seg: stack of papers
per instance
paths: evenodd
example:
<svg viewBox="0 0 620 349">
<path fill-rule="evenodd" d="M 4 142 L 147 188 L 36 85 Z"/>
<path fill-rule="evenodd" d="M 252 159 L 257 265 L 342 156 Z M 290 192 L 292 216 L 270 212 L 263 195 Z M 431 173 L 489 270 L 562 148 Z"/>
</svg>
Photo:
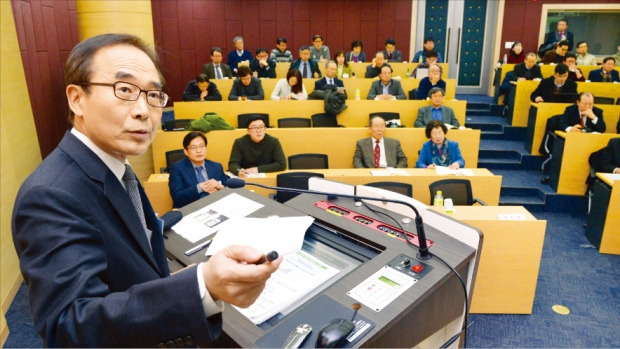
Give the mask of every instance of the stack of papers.
<svg viewBox="0 0 620 349">
<path fill-rule="evenodd" d="M 449 167 L 441 166 L 437 166 L 435 167 L 437 175 L 460 175 L 473 176 L 474 174 L 472 170 L 463 168 L 457 169 L 450 169 Z"/>
<path fill-rule="evenodd" d="M 376 176 L 407 176 L 408 172 L 402 169 L 389 168 L 385 168 L 387 169 L 373 170 L 370 171 L 371 175 Z"/>
</svg>

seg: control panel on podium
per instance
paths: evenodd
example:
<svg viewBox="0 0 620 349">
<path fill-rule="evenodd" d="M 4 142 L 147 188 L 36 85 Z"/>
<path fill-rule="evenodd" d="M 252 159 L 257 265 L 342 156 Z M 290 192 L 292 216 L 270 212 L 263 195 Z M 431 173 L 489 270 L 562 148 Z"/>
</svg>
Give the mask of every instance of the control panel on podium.
<svg viewBox="0 0 620 349">
<path fill-rule="evenodd" d="M 226 188 L 180 209 L 186 218 L 194 213 L 224 202 L 236 202 L 234 211 L 253 206 L 244 216 L 250 218 L 312 217 L 313 221 L 305 232 L 301 250 L 285 255 L 278 271 L 272 275 L 258 301 L 251 308 L 241 309 L 228 305 L 223 312 L 223 333 L 214 345 L 224 347 L 315 347 L 319 335 L 328 338 L 321 330 L 346 318 L 352 327 L 337 345 L 340 347 L 412 347 L 417 345 L 437 347 L 462 330 L 467 298 L 464 289 L 473 289 L 478 251 L 482 243 L 481 232 L 430 210 L 421 209 L 425 222 L 424 226 L 430 258 L 419 258 L 419 240 L 414 221 L 415 213 L 407 207 L 395 209 L 380 202 L 363 201 L 315 194 L 302 194 L 283 204 L 256 194 L 244 188 L 232 189 Z M 217 228 L 223 221 L 234 219 L 210 210 L 200 218 L 206 234 L 190 237 L 173 229 L 165 233 L 168 256 L 184 265 L 206 261 L 205 250 L 200 249 L 217 234 Z M 282 302 L 274 313 L 264 312 L 265 308 L 276 302 Z M 290 289 L 300 292 L 294 298 L 285 294 Z M 474 243 L 460 237 L 475 234 Z M 272 292 L 271 299 L 261 301 L 267 292 Z"/>
</svg>

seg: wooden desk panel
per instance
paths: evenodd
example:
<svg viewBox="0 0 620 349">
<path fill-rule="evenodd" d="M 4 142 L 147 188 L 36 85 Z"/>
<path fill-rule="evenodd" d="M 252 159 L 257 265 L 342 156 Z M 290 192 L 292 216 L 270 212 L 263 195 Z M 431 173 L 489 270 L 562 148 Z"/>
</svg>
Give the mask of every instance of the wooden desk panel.
<svg viewBox="0 0 620 349">
<path fill-rule="evenodd" d="M 542 155 L 539 151 L 540 145 L 544 137 L 547 119 L 554 115 L 563 114 L 566 108 L 572 104 L 568 103 L 531 103 L 531 106 L 537 108 L 536 117 L 532 142 L 532 155 Z M 620 105 L 614 105 L 598 104 L 597 106 L 603 110 L 603 117 L 606 124 L 606 133 L 614 134 L 616 131 L 616 125 L 620 116 Z"/>
<path fill-rule="evenodd" d="M 324 174 L 325 178 L 331 180 L 354 185 L 380 181 L 392 181 L 408 183 L 413 186 L 413 197 L 424 203 L 430 203 L 429 185 L 436 180 L 456 177 L 452 175 L 437 175 L 434 170 L 422 169 L 407 169 L 408 176 L 372 176 L 369 169 L 335 169 L 317 170 L 302 170 Z M 458 178 L 470 179 L 474 195 L 490 205 L 498 205 L 501 186 L 502 176 L 496 176 L 486 169 L 471 169 L 475 176 L 458 176 Z M 155 211 L 161 214 L 166 212 L 172 208 L 172 200 L 169 193 L 168 182 L 168 174 L 153 174 L 143 185 L 146 193 Z M 290 172 L 297 172 L 293 170 L 273 173 L 266 173 L 266 178 L 253 178 L 246 181 L 271 186 L 276 186 L 276 176 L 281 173 Z M 266 197 L 276 192 L 274 191 L 258 187 L 249 186 L 246 188 Z"/>
<path fill-rule="evenodd" d="M 354 100 L 356 88 L 360 88 L 360 95 L 361 99 L 366 99 L 372 83 L 379 78 L 370 79 L 364 78 L 362 74 L 361 77 L 342 79 L 347 92 L 347 96 L 348 100 Z M 235 79 L 223 79 L 221 80 L 212 80 L 216 85 L 222 96 L 222 101 L 227 101 Z M 262 84 L 265 96 L 265 100 L 270 100 L 270 97 L 279 79 L 260 79 Z M 420 79 L 411 79 L 403 78 L 399 80 L 407 97 L 409 91 L 419 86 Z M 446 99 L 451 100 L 455 98 L 456 79 L 444 79 L 446 82 Z M 307 93 L 310 94 L 314 91 L 315 81 L 318 79 L 303 79 L 303 83 Z M 285 78 L 286 74 L 282 76 Z"/>
<path fill-rule="evenodd" d="M 584 195 L 586 190 L 586 185 L 585 181 L 590 172 L 590 167 L 588 160 L 591 153 L 600 149 L 606 146 L 610 139 L 620 137 L 620 135 L 607 133 L 603 134 L 579 133 L 557 131 L 554 133 L 565 139 L 564 148 L 560 162 L 560 169 L 557 190 L 557 194 L 578 195 Z"/>
<path fill-rule="evenodd" d="M 539 83 L 538 81 L 531 81 L 523 80 L 517 82 L 517 86 L 514 104 L 514 109 L 512 119 L 512 126 L 519 127 L 527 127 L 528 116 L 529 108 L 531 103 L 530 96 L 532 92 L 536 89 Z M 579 82 L 577 88 L 578 92 L 591 92 L 594 96 L 609 97 L 616 99 L 620 96 L 620 84 L 611 83 Z"/>
<path fill-rule="evenodd" d="M 312 114 L 324 113 L 324 102 L 319 100 L 299 101 L 268 101 L 237 102 L 233 101 L 211 102 L 174 102 L 175 119 L 196 119 L 208 112 L 214 112 L 221 116 L 231 125 L 237 126 L 237 115 L 244 113 L 269 113 L 270 127 L 277 127 L 277 120 L 281 118 L 294 117 L 303 117 L 310 118 Z M 368 114 L 375 112 L 399 112 L 402 126 L 412 127 L 418 115 L 418 110 L 422 107 L 430 105 L 430 101 L 412 100 L 403 101 L 399 100 L 390 101 L 376 100 L 346 100 L 347 108 L 337 115 L 338 123 L 346 127 L 367 127 L 369 121 Z M 445 100 L 444 105 L 452 108 L 459 123 L 463 126 L 466 120 L 466 101 Z"/>
<path fill-rule="evenodd" d="M 534 300 L 547 221 L 537 219 L 522 206 L 456 206 L 452 217 L 481 230 L 484 235 L 484 242 L 481 251 L 476 280 L 473 291 L 470 312 L 475 313 L 500 314 L 531 314 Z M 499 220 L 499 214 L 525 214 L 525 220 Z M 443 213 L 443 207 L 430 207 L 432 209 Z"/>
<path fill-rule="evenodd" d="M 285 128 L 279 129 L 268 129 L 269 134 L 279 139 L 281 143 L 286 156 L 302 153 L 321 153 L 329 155 L 329 168 L 352 168 L 357 140 L 370 136 L 368 128 Z M 235 139 L 247 134 L 245 128 L 227 131 L 212 131 L 207 134 L 208 141 L 207 158 L 214 161 L 222 163 L 226 170 L 233 143 Z M 408 159 L 409 167 L 415 167 L 415 163 L 418 158 L 418 152 L 427 140 L 424 128 L 387 128 L 385 136 L 399 139 L 402 147 Z M 467 168 L 477 168 L 480 139 L 480 130 L 466 129 L 448 131 L 447 138 L 458 142 Z M 175 132 L 169 132 L 159 131 L 152 145 L 153 153 L 153 164 L 156 171 L 166 166 L 165 152 L 182 148 L 182 141 L 187 132 L 183 131 Z"/>
</svg>

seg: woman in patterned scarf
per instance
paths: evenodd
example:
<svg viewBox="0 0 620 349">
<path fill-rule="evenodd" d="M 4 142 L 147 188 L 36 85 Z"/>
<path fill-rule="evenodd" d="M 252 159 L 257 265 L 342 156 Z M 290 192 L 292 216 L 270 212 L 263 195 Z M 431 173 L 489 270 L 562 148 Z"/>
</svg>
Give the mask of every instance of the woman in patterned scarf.
<svg viewBox="0 0 620 349">
<path fill-rule="evenodd" d="M 433 120 L 426 125 L 425 135 L 431 140 L 425 142 L 420 152 L 419 157 L 416 163 L 416 168 L 424 168 L 435 169 L 436 166 L 444 166 L 453 169 L 457 169 L 464 167 L 465 163 L 457 142 L 448 140 L 445 136 L 448 130 L 446 126 L 439 120 Z"/>
</svg>

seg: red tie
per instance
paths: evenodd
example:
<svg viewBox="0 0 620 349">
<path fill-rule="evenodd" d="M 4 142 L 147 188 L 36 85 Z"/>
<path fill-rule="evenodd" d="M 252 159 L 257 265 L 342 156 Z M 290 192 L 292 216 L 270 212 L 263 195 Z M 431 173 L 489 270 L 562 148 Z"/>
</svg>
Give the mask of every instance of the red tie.
<svg viewBox="0 0 620 349">
<path fill-rule="evenodd" d="M 380 151 L 379 142 L 377 139 L 376 144 L 374 150 L 374 156 L 375 164 L 375 168 L 379 168 L 380 164 Z"/>
<path fill-rule="evenodd" d="M 581 127 L 584 127 L 585 126 L 584 115 L 580 115 L 580 123 Z"/>
</svg>

